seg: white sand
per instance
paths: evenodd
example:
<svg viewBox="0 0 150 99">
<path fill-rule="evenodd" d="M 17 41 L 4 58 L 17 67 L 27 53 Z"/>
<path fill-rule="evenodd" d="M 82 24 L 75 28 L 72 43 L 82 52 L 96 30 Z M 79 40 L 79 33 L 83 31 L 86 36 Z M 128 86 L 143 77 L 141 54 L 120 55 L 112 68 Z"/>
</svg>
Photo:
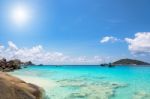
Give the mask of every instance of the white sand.
<svg viewBox="0 0 150 99">
<path fill-rule="evenodd" d="M 23 76 L 13 75 L 15 76 L 25 81 L 25 82 L 34 84 L 41 87 L 45 89 L 51 89 L 57 86 L 56 82 L 51 80 L 37 77 L 33 77 Z"/>
</svg>

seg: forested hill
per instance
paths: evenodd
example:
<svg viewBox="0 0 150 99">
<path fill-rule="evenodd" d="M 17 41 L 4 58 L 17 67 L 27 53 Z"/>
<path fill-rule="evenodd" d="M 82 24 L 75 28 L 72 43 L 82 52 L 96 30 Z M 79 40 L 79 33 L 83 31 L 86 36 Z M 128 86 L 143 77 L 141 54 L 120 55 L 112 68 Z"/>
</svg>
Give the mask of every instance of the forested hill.
<svg viewBox="0 0 150 99">
<path fill-rule="evenodd" d="M 114 62 L 111 64 L 118 65 L 150 65 L 150 63 L 144 62 L 139 60 L 129 59 L 121 59 L 119 60 Z"/>
</svg>

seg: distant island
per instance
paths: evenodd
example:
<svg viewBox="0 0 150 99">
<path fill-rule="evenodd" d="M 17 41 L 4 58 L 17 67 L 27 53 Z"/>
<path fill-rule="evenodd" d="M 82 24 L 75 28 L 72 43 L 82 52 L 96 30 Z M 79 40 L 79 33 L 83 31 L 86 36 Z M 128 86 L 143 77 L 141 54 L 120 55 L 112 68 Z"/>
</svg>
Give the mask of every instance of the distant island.
<svg viewBox="0 0 150 99">
<path fill-rule="evenodd" d="M 131 59 L 121 59 L 112 63 L 114 65 L 150 65 L 150 63 L 144 62 L 139 60 Z"/>
</svg>

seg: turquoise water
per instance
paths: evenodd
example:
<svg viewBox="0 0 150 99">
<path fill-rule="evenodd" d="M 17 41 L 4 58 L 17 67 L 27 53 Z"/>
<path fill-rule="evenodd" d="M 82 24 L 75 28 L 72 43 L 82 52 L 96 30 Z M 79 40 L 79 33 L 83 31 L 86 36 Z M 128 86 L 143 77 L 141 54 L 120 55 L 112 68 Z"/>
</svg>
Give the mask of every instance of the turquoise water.
<svg viewBox="0 0 150 99">
<path fill-rule="evenodd" d="M 27 68 L 22 69 L 9 73 L 24 80 L 27 82 L 35 84 L 44 88 L 45 90 L 46 95 L 45 99 L 150 99 L 150 67 L 145 67 L 141 66 L 137 67 L 125 66 L 120 66 L 112 68 L 102 67 L 92 65 L 94 66 L 30 66 Z"/>
</svg>

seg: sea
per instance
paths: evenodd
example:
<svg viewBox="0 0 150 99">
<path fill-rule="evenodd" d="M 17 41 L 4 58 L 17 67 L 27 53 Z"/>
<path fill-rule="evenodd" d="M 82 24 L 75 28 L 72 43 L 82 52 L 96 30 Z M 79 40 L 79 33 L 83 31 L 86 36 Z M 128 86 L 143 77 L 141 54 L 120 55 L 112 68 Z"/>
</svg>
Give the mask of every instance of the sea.
<svg viewBox="0 0 150 99">
<path fill-rule="evenodd" d="M 31 83 L 37 85 L 41 87 L 45 90 L 45 94 L 44 99 L 150 99 L 150 66 L 124 66 L 126 65 L 111 67 L 102 67 L 99 65 L 56 65 L 44 65 L 42 66 L 29 66 L 26 68 L 21 69 L 11 72 L 10 73 L 10 74 L 19 78 L 29 83 Z"/>
</svg>

